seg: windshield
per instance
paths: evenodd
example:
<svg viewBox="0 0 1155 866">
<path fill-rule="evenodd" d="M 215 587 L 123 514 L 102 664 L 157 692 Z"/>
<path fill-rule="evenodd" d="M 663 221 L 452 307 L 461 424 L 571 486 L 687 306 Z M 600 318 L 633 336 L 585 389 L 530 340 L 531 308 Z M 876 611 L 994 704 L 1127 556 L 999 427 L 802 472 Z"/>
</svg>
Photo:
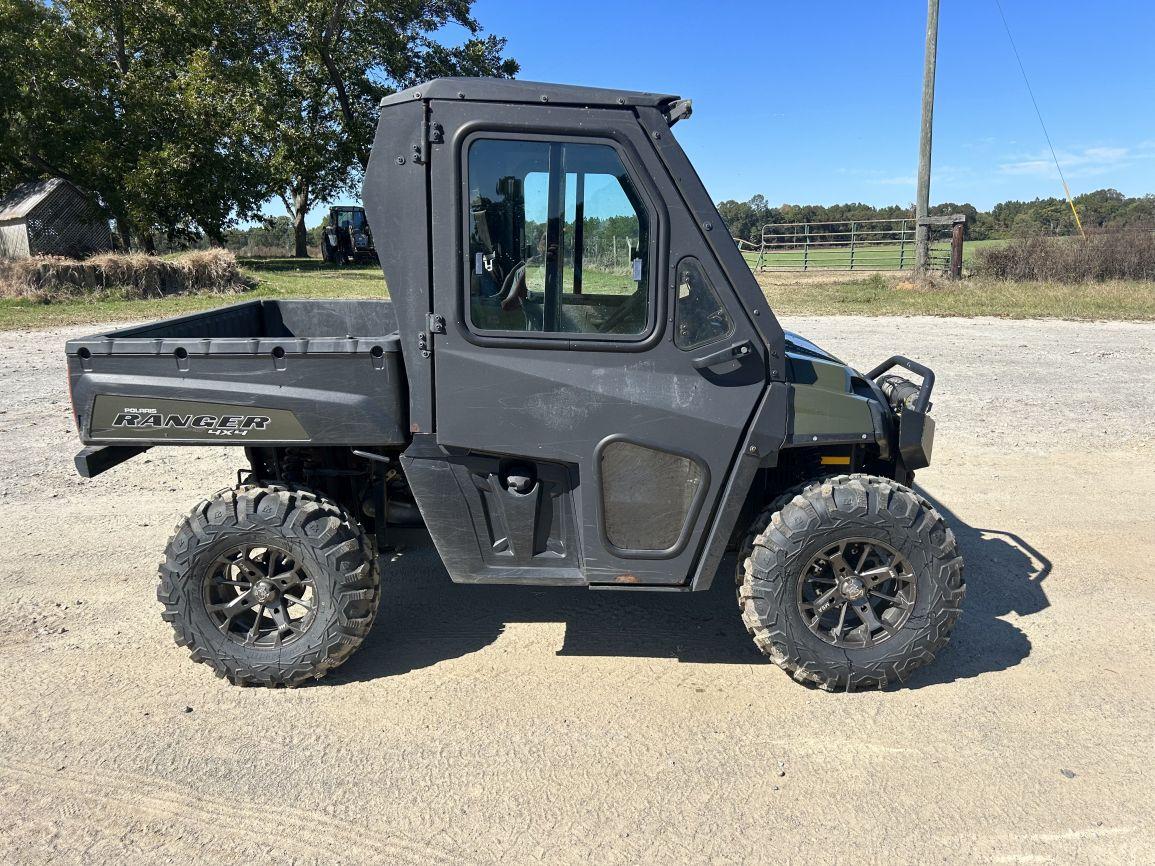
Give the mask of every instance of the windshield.
<svg viewBox="0 0 1155 866">
<path fill-rule="evenodd" d="M 363 230 L 365 226 L 365 215 L 363 210 L 359 209 L 350 209 L 346 210 L 337 210 L 335 213 L 336 224 L 341 227 L 347 227 L 356 230 Z"/>
<path fill-rule="evenodd" d="M 823 359 L 833 361 L 840 364 L 843 362 L 805 338 L 793 332 L 784 331 L 788 351 L 806 354 Z"/>
</svg>

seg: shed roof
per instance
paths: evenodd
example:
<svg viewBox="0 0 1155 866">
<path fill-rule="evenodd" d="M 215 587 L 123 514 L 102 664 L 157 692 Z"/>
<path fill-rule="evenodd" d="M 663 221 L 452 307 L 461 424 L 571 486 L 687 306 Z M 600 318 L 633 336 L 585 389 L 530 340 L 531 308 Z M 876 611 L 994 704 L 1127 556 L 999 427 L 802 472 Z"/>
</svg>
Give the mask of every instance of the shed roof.
<svg viewBox="0 0 1155 866">
<path fill-rule="evenodd" d="M 56 189 L 69 182 L 60 178 L 34 181 L 19 184 L 0 199 L 0 220 L 20 219 L 25 217 Z"/>
</svg>

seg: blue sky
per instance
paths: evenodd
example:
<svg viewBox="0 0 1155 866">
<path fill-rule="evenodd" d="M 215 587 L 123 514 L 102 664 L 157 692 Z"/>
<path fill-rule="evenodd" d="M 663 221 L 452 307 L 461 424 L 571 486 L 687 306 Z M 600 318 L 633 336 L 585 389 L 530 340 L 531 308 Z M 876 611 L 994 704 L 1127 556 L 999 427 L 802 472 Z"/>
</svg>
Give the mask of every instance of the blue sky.
<svg viewBox="0 0 1155 866">
<path fill-rule="evenodd" d="M 508 37 L 508 52 L 522 63 L 520 78 L 674 93 L 694 99 L 694 116 L 675 131 L 715 200 L 765 195 L 772 204 L 861 201 L 877 206 L 914 200 L 926 3 L 922 0 L 791 2 L 587 2 L 550 4 L 479 0 L 473 10 L 486 30 Z M 1155 34 L 1155 5 L 1148 0 L 1105 0 L 1093 4 L 1068 0 L 1001 0 L 1063 168 L 1074 194 L 1111 186 L 1131 196 L 1155 192 L 1155 72 L 1150 44 Z M 1061 187 L 993 0 L 942 0 L 931 201 L 967 201 L 985 210 L 998 201 L 1062 195 Z"/>
</svg>

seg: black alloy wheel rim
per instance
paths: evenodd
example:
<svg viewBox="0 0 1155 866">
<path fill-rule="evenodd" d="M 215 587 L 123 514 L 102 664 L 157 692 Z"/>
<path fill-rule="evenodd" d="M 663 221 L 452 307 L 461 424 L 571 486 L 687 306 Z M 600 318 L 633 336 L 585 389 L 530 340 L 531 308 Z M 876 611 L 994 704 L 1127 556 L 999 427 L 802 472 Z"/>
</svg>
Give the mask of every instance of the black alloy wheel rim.
<svg viewBox="0 0 1155 866">
<path fill-rule="evenodd" d="M 204 586 L 204 600 L 206 609 L 216 628 L 231 641 L 246 647 L 279 648 L 300 638 L 309 628 L 315 619 L 318 600 L 315 581 L 285 549 L 266 543 L 236 545 L 223 553 L 211 564 Z"/>
<path fill-rule="evenodd" d="M 804 621 L 811 632 L 826 643 L 842 648 L 869 648 L 889 640 L 903 627 L 913 610 L 916 592 L 916 576 L 907 559 L 888 543 L 869 538 L 847 538 L 826 546 L 817 553 L 806 567 L 798 584 L 797 603 Z"/>
</svg>

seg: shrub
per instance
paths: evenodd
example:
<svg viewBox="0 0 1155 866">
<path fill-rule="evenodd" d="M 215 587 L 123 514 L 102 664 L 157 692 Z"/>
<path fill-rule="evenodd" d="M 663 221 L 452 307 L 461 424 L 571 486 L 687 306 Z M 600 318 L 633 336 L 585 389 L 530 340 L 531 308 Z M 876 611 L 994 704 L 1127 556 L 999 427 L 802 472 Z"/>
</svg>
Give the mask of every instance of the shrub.
<svg viewBox="0 0 1155 866">
<path fill-rule="evenodd" d="M 126 254 L 103 254 L 80 260 L 49 256 L 0 261 L 0 297 L 30 299 L 45 302 L 85 296 L 114 296 L 131 299 L 149 298 L 189 292 L 234 292 L 248 290 L 255 284 L 243 274 L 233 253 L 220 249 L 187 252 L 169 260 L 140 253 Z"/>
<path fill-rule="evenodd" d="M 1091 234 L 1085 239 L 1074 237 L 1032 237 L 1013 240 L 1004 245 L 988 247 L 977 251 L 975 272 L 982 276 L 1015 281 L 1039 281 L 1064 283 L 1097 282 L 1114 279 L 1155 281 L 1155 234 L 1147 230 Z"/>
</svg>

